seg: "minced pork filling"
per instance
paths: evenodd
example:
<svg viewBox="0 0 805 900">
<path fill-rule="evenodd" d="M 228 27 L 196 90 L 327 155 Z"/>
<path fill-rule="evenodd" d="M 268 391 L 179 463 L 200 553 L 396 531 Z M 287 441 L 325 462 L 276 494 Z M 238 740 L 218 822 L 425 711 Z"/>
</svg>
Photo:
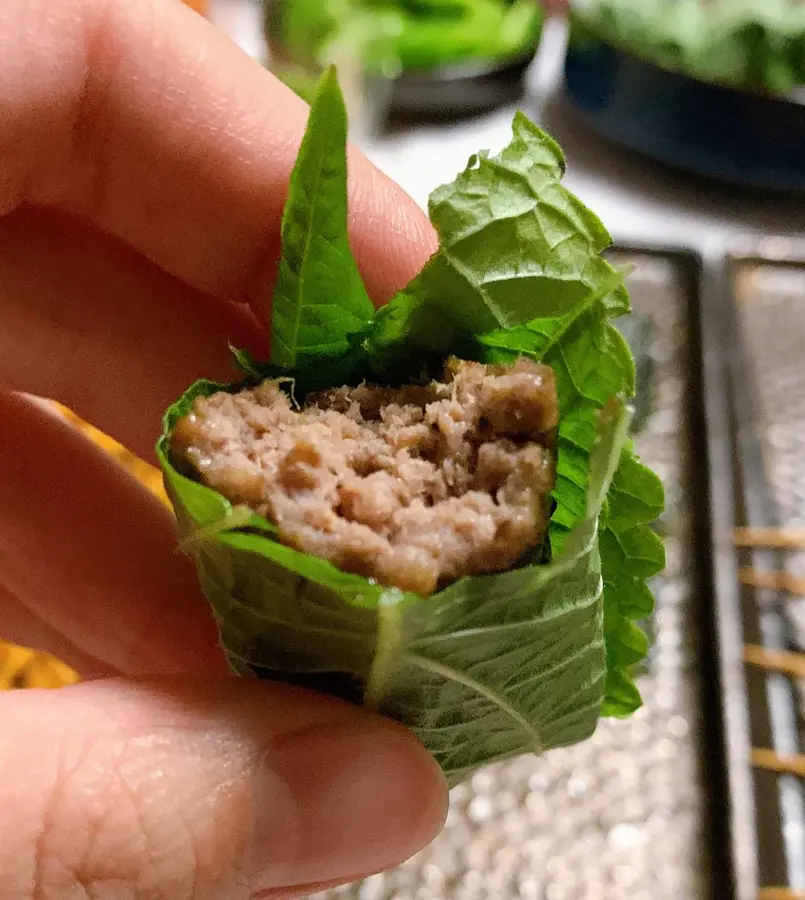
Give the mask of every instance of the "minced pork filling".
<svg viewBox="0 0 805 900">
<path fill-rule="evenodd" d="M 299 409 L 275 380 L 235 394 L 224 392 L 196 400 L 190 413 L 177 424 L 171 440 L 176 461 L 190 466 L 201 480 L 236 504 L 244 504 L 277 525 L 281 541 L 299 550 L 329 560 L 341 570 L 371 577 L 381 584 L 426 595 L 465 575 L 508 570 L 540 543 L 549 519 L 549 497 L 555 478 L 555 433 L 559 415 L 554 372 L 522 357 L 512 366 L 490 366 L 452 359 L 446 364 L 444 380 L 424 386 L 340 388 L 310 395 Z"/>
</svg>

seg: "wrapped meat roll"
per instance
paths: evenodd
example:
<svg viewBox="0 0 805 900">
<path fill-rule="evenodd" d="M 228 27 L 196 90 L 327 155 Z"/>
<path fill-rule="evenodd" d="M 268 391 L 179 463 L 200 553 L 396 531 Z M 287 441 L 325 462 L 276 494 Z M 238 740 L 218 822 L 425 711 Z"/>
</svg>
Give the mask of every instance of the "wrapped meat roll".
<svg viewBox="0 0 805 900">
<path fill-rule="evenodd" d="M 347 239 L 346 113 L 333 71 L 320 82 L 291 181 L 282 226 L 283 251 L 274 292 L 269 362 L 234 350 L 241 377 L 230 386 L 198 381 L 168 410 L 158 452 L 186 551 L 192 555 L 234 671 L 321 690 L 390 715 L 415 731 L 454 784 L 486 763 L 584 741 L 602 716 L 629 716 L 641 703 L 632 672 L 648 649 L 638 623 L 652 612 L 648 582 L 664 565 L 663 546 L 651 527 L 664 506 L 661 483 L 636 457 L 628 436 L 635 363 L 613 320 L 630 309 L 622 277 L 601 255 L 611 241 L 601 222 L 561 185 L 564 161 L 554 141 L 519 113 L 514 120 L 512 142 L 498 155 L 478 154 L 454 182 L 434 192 L 429 210 L 441 244 L 420 274 L 382 309 L 373 309 Z"/>
</svg>

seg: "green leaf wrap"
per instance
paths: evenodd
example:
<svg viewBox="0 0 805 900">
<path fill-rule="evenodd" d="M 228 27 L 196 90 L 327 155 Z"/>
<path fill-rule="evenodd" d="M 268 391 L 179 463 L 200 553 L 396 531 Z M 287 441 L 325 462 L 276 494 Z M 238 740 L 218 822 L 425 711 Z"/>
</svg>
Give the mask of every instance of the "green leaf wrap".
<svg viewBox="0 0 805 900">
<path fill-rule="evenodd" d="M 228 529 L 234 510 L 216 493 L 179 474 L 169 462 L 167 438 L 158 446 L 167 486 L 184 534 L 205 536 L 191 543 L 202 587 L 212 606 L 231 665 L 241 675 L 251 671 L 325 689 L 369 705 L 407 725 L 431 751 L 453 784 L 486 763 L 529 752 L 536 753 L 581 741 L 593 733 L 604 697 L 607 670 L 603 623 L 603 586 L 597 538 L 598 517 L 628 432 L 629 413 L 618 401 L 604 413 L 593 457 L 588 509 L 582 523 L 566 543 L 564 552 L 547 565 L 525 567 L 504 574 L 466 578 L 427 598 L 382 587 L 278 543 L 267 525 L 256 520 Z M 210 393 L 217 387 L 201 381 L 169 413 L 167 426 L 186 411 L 196 396 Z"/>
</svg>

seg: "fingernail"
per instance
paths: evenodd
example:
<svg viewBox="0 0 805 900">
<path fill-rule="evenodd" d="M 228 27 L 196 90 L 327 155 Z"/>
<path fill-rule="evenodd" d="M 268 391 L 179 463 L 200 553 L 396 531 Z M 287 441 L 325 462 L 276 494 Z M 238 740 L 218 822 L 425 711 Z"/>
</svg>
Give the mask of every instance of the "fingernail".
<svg viewBox="0 0 805 900">
<path fill-rule="evenodd" d="M 265 755 L 255 784 L 255 821 L 251 862 L 255 890 L 315 883 L 362 876 L 399 864 L 427 844 L 443 825 L 446 803 L 446 790 L 440 770 L 411 735 L 402 729 L 369 716 L 351 725 L 318 726 L 284 738 Z"/>
</svg>

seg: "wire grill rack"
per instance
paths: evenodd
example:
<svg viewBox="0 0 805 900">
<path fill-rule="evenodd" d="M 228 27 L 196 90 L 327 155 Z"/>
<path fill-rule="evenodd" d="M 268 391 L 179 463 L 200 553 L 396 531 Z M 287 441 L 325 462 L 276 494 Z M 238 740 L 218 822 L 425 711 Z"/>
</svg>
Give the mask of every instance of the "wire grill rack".
<svg viewBox="0 0 805 900">
<path fill-rule="evenodd" d="M 726 428 L 730 434 L 732 498 L 731 509 L 726 505 L 727 495 L 714 490 L 714 513 L 722 541 L 733 515 L 733 549 L 721 548 L 723 568 L 731 563 L 733 579 L 721 581 L 716 626 L 720 641 L 722 675 L 731 683 L 735 695 L 723 697 L 726 755 L 731 765 L 733 852 L 737 900 L 805 900 L 805 652 L 805 580 L 800 573 L 805 559 L 805 376 L 805 245 L 790 240 L 768 239 L 758 242 L 742 241 L 732 248 L 720 270 L 711 273 L 707 302 L 723 311 L 719 340 L 713 332 L 713 355 L 720 353 L 725 365 L 724 403 L 715 401 L 714 428 Z M 739 698 L 746 705 L 743 716 L 735 709 Z M 717 411 L 727 414 L 718 422 Z"/>
</svg>

